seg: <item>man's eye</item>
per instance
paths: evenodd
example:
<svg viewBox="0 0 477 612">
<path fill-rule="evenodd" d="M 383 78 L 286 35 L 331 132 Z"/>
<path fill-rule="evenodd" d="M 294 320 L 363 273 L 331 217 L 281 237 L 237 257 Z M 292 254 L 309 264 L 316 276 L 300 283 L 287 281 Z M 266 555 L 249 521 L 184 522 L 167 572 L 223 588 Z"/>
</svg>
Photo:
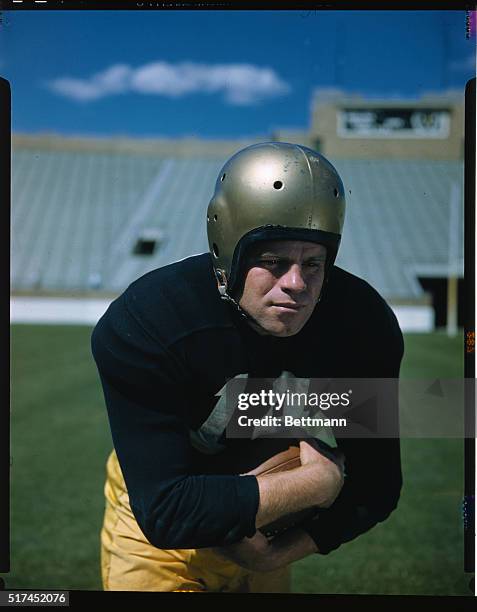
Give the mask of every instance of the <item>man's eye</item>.
<svg viewBox="0 0 477 612">
<path fill-rule="evenodd" d="M 279 259 L 274 259 L 268 258 L 270 259 L 263 259 L 258 262 L 262 265 L 268 266 L 266 265 L 277 265 L 281 262 L 280 261 Z"/>
</svg>

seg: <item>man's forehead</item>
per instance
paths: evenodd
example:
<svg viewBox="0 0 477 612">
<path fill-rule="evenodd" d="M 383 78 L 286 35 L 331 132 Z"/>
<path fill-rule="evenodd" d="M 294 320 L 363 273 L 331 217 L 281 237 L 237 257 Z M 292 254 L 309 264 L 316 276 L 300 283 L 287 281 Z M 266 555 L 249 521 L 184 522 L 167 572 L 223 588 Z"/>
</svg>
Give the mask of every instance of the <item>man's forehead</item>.
<svg viewBox="0 0 477 612">
<path fill-rule="evenodd" d="M 278 255 L 284 255 L 291 254 L 298 251 L 310 256 L 326 256 L 326 247 L 323 245 L 308 241 L 290 240 L 271 240 L 257 243 L 254 246 L 251 250 L 251 254 L 257 255 L 267 253 L 272 253 Z"/>
</svg>

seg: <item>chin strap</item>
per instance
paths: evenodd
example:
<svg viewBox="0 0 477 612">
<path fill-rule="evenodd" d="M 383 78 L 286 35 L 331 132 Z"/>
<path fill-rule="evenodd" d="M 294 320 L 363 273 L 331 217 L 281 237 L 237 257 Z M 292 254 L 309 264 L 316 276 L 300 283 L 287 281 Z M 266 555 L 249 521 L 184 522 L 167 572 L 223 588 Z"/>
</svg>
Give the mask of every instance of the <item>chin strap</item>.
<svg viewBox="0 0 477 612">
<path fill-rule="evenodd" d="M 227 277 L 225 271 L 220 269 L 216 269 L 215 271 L 218 289 L 221 299 L 229 303 L 233 306 L 240 316 L 248 322 L 252 322 L 257 325 L 259 324 L 244 310 L 241 307 L 237 301 L 227 293 L 227 285 L 228 287 Z"/>
<path fill-rule="evenodd" d="M 260 327 L 261 327 L 255 319 L 249 315 L 246 311 L 242 309 L 238 302 L 228 294 L 225 292 L 220 292 L 221 299 L 231 304 L 236 310 L 240 316 L 248 322 L 252 322 Z"/>
</svg>

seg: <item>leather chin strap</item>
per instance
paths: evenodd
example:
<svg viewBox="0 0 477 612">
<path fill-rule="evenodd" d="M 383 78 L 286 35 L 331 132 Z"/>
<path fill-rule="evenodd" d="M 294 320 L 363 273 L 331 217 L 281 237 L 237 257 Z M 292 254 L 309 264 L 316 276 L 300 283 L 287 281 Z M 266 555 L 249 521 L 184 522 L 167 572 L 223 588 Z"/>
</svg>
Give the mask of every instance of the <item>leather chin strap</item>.
<svg viewBox="0 0 477 612">
<path fill-rule="evenodd" d="M 225 293 L 221 293 L 221 299 L 231 304 L 236 310 L 240 316 L 248 322 L 252 322 L 260 327 L 259 323 L 244 310 L 235 299 L 231 297 L 228 293 L 224 292 Z"/>
</svg>

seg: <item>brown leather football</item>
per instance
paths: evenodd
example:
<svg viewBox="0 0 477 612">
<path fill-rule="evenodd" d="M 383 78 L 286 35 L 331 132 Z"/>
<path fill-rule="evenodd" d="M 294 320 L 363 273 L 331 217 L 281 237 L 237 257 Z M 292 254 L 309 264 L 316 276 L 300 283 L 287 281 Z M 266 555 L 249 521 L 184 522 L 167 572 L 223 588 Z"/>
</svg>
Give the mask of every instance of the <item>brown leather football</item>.
<svg viewBox="0 0 477 612">
<path fill-rule="evenodd" d="M 256 476 L 270 474 L 289 470 L 297 468 L 301 466 L 300 455 L 300 450 L 298 446 L 290 445 L 288 449 L 278 453 L 269 458 L 253 470 L 247 473 Z M 297 512 L 286 515 L 269 524 L 262 526 L 259 530 L 267 537 L 272 537 L 277 535 L 296 525 L 302 521 L 310 518 L 315 515 L 317 510 L 314 508 L 308 508 Z"/>
<path fill-rule="evenodd" d="M 298 446 L 290 445 L 289 448 L 274 455 L 266 460 L 257 467 L 249 472 L 248 473 L 255 476 L 268 474 L 290 470 L 301 466 L 300 454 L 300 450 Z"/>
</svg>

